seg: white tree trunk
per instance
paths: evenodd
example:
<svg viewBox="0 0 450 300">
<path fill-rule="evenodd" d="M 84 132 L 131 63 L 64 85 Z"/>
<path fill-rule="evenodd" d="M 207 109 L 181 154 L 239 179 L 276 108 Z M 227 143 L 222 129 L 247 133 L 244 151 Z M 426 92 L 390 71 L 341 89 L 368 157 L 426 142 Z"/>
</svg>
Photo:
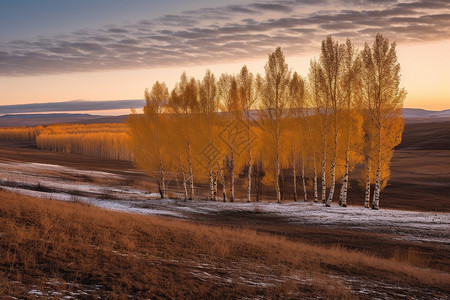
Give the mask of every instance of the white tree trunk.
<svg viewBox="0 0 450 300">
<path fill-rule="evenodd" d="M 335 160 L 333 160 L 331 170 L 331 184 L 329 193 L 328 198 L 326 204 L 327 207 L 331 206 L 332 200 L 334 195 L 335 185 L 335 167 L 336 163 Z"/>
<path fill-rule="evenodd" d="M 321 199 L 323 204 L 327 203 L 326 202 L 326 160 L 327 140 L 326 132 L 327 130 L 327 115 L 328 113 L 326 108 L 325 113 L 324 121 L 322 129 L 322 142 L 323 146 L 322 153 L 322 190 Z"/>
<path fill-rule="evenodd" d="M 225 178 L 222 173 L 222 177 L 223 193 L 223 202 L 226 202 L 226 191 Z"/>
<path fill-rule="evenodd" d="M 294 194 L 294 202 L 296 202 L 298 197 L 297 196 L 297 184 L 296 167 L 296 162 L 294 157 L 293 160 L 293 178 Z"/>
<path fill-rule="evenodd" d="M 252 179 L 251 181 L 252 165 L 252 156 L 251 154 L 250 139 L 248 143 L 249 151 L 249 159 L 248 174 L 248 178 L 247 195 L 247 202 L 251 202 L 251 187 Z"/>
<path fill-rule="evenodd" d="M 187 200 L 188 198 L 188 191 L 187 187 L 186 174 L 184 170 L 184 166 L 182 170 L 183 180 L 184 196 L 184 200 Z"/>
<path fill-rule="evenodd" d="M 232 151 L 231 153 L 231 170 L 230 191 L 230 202 L 234 202 L 234 198 L 235 182 L 235 172 L 234 155 Z"/>
<path fill-rule="evenodd" d="M 275 163 L 275 187 L 276 191 L 277 203 L 281 203 L 281 198 L 279 182 L 280 171 L 279 168 L 279 161 L 278 152 L 277 150 L 277 155 Z"/>
<path fill-rule="evenodd" d="M 214 172 L 213 181 L 213 201 L 217 201 L 217 174 L 218 173 Z"/>
<path fill-rule="evenodd" d="M 334 147 L 334 151 L 332 164 L 331 173 L 331 184 L 329 193 L 327 201 L 326 206 L 331 206 L 334 194 L 336 182 L 335 175 L 336 170 L 337 150 L 337 124 L 335 120 L 335 132 Z"/>
<path fill-rule="evenodd" d="M 349 166 L 347 162 L 346 164 L 344 177 L 343 175 L 343 181 L 341 191 L 340 201 L 340 205 L 343 207 L 346 207 L 347 205 L 347 193 L 348 189 L 349 171 Z"/>
<path fill-rule="evenodd" d="M 366 182 L 365 197 L 365 201 L 364 206 L 365 208 L 369 208 L 370 195 L 371 191 L 370 177 L 371 175 L 370 160 L 368 160 L 368 166 Z"/>
<path fill-rule="evenodd" d="M 339 201 L 339 205 L 343 207 L 347 207 L 347 193 L 348 189 L 349 173 L 349 146 L 348 142 L 349 134 L 347 134 L 347 146 L 345 154 L 345 171 L 343 177 Z"/>
<path fill-rule="evenodd" d="M 209 168 L 209 176 L 210 192 L 210 199 L 212 202 L 214 195 L 214 187 L 213 178 L 211 162 L 210 161 L 208 162 Z"/>
<path fill-rule="evenodd" d="M 181 159 L 181 157 L 179 157 L 178 160 L 179 164 L 183 179 L 184 198 L 184 200 L 187 200 L 188 196 L 187 184 L 186 175 L 185 169 Z"/>
<path fill-rule="evenodd" d="M 256 202 L 259 202 L 260 198 L 261 190 L 261 171 L 261 161 L 258 161 L 256 165 L 256 182 L 253 183 L 255 183 L 256 191 Z"/>
<path fill-rule="evenodd" d="M 223 200 L 223 202 L 226 202 L 226 192 L 225 177 L 221 168 L 220 167 L 219 163 L 218 165 L 219 173 L 221 178 L 222 184 Z"/>
<path fill-rule="evenodd" d="M 194 198 L 195 193 L 194 192 L 194 180 L 192 163 L 191 152 L 190 142 L 187 143 L 188 151 L 188 155 L 189 173 L 190 189 L 190 193 L 189 200 L 193 200 Z"/>
<path fill-rule="evenodd" d="M 323 155 L 322 166 L 322 191 L 321 198 L 323 204 L 325 204 L 326 200 L 326 159 L 325 151 Z"/>
<path fill-rule="evenodd" d="M 304 195 L 304 201 L 307 201 L 307 197 L 306 182 L 305 178 L 304 157 L 302 153 L 302 180 Z"/>
<path fill-rule="evenodd" d="M 313 186 L 314 192 L 314 202 L 318 203 L 318 183 L 317 176 L 316 161 L 316 157 L 314 153 L 314 162 L 313 166 L 314 170 L 314 188 Z"/>
<path fill-rule="evenodd" d="M 381 181 L 380 183 L 381 177 L 381 128 L 382 130 L 381 125 L 378 129 L 378 143 L 377 147 L 378 147 L 377 168 L 376 178 L 374 192 L 373 198 L 372 209 L 374 209 L 378 210 L 379 208 L 379 198 L 381 187 Z"/>
<path fill-rule="evenodd" d="M 160 160 L 160 190 L 161 198 L 166 198 L 166 189 L 165 184 L 164 171 L 161 157 Z"/>
<path fill-rule="evenodd" d="M 374 209 L 378 210 L 379 208 L 379 203 L 380 187 L 380 183 L 381 171 L 380 160 L 378 163 L 376 179 L 375 184 L 375 186 L 373 198 L 373 202 L 372 209 Z"/>
<path fill-rule="evenodd" d="M 336 187 L 336 169 L 337 149 L 337 138 L 338 134 L 337 129 L 337 110 L 335 106 L 334 111 L 334 115 L 335 113 L 334 120 L 334 146 L 333 161 L 331 164 L 331 181 L 330 192 L 328 195 L 327 203 L 326 206 L 331 206 L 331 202 L 333 201 L 334 191 Z"/>
</svg>

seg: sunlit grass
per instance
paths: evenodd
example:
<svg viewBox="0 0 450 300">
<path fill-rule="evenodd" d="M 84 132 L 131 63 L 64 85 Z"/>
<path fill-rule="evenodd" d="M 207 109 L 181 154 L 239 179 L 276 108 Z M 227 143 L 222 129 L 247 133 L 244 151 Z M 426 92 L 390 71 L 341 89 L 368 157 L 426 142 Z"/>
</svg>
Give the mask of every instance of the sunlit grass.
<svg viewBox="0 0 450 300">
<path fill-rule="evenodd" d="M 28 291 L 34 287 L 44 292 L 54 291 L 57 287 L 49 281 L 59 281 L 58 289 L 66 291 L 75 289 L 74 283 L 87 287 L 94 284 L 102 286 L 94 292 L 105 297 L 132 295 L 139 297 L 204 298 L 228 296 L 239 297 L 251 295 L 272 298 L 294 298 L 303 295 L 315 295 L 330 298 L 350 298 L 355 297 L 345 279 L 349 274 L 369 281 L 374 280 L 442 289 L 450 284 L 450 276 L 441 271 L 415 267 L 414 261 L 424 263 L 416 253 L 407 254 L 413 261 L 404 258 L 384 259 L 338 247 L 325 248 L 287 240 L 283 238 L 244 229 L 232 229 L 193 224 L 188 222 L 108 211 L 81 203 L 68 203 L 32 198 L 2 191 L 0 195 L 0 245 L 3 254 L 0 258 L 0 295 L 26 296 Z"/>
</svg>

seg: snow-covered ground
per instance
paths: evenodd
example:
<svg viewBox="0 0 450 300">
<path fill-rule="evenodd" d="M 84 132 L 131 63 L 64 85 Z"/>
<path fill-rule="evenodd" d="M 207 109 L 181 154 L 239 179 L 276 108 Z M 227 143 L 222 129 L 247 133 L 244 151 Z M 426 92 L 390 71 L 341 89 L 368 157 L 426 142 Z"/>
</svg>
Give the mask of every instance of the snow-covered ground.
<svg viewBox="0 0 450 300">
<path fill-rule="evenodd" d="M 127 180 L 120 175 L 103 172 L 81 170 L 55 165 L 31 163 L 17 163 L 0 163 L 0 187 L 7 190 L 38 197 L 67 201 L 80 201 L 104 208 L 114 210 L 134 213 L 200 219 L 204 216 L 212 216 L 224 213 L 247 213 L 279 217 L 284 222 L 292 224 L 307 225 L 368 231 L 384 234 L 389 234 L 389 238 L 393 238 L 419 242 L 433 242 L 450 246 L 450 214 L 437 212 L 418 212 L 387 209 L 373 210 L 355 206 L 343 208 L 336 205 L 325 207 L 321 204 L 309 202 L 286 202 L 281 204 L 264 202 L 254 203 L 237 202 L 233 203 L 206 201 L 186 201 L 175 199 L 158 199 L 158 194 L 149 192 L 126 184 Z"/>
</svg>

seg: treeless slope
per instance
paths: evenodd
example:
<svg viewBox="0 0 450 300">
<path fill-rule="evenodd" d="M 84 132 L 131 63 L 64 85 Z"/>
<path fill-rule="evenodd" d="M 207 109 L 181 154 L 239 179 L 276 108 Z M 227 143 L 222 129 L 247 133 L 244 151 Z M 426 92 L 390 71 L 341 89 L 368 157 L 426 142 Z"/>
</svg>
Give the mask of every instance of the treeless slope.
<svg viewBox="0 0 450 300">
<path fill-rule="evenodd" d="M 391 178 L 386 188 L 382 192 L 382 206 L 399 209 L 423 210 L 450 211 L 450 203 L 449 199 L 450 191 L 450 150 L 402 150 L 395 150 L 391 165 Z"/>
<path fill-rule="evenodd" d="M 450 120 L 445 122 L 412 123 L 406 123 L 402 137 L 402 143 L 395 148 L 397 149 L 422 150 L 450 150 Z"/>
</svg>

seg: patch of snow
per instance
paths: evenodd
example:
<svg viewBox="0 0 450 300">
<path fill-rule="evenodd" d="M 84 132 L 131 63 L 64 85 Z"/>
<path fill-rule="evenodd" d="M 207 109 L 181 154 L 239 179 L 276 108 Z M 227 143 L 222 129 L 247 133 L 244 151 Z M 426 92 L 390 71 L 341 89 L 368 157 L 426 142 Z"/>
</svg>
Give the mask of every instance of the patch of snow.
<svg viewBox="0 0 450 300">
<path fill-rule="evenodd" d="M 43 295 L 42 291 L 35 289 L 33 289 L 29 291 L 28 290 L 28 294 L 36 296 L 36 297 L 43 296 Z"/>
</svg>

